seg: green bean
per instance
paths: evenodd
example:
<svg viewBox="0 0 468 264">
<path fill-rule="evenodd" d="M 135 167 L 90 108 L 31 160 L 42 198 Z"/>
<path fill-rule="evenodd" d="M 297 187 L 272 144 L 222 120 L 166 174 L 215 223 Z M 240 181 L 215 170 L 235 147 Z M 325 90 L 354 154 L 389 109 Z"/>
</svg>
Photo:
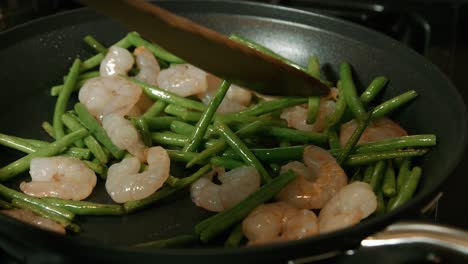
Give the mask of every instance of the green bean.
<svg viewBox="0 0 468 264">
<path fill-rule="evenodd" d="M 341 146 L 338 135 L 337 131 L 333 129 L 334 130 L 329 130 L 326 132 L 328 135 L 328 141 L 330 149 L 340 149 L 341 147 Z"/>
<path fill-rule="evenodd" d="M 133 212 L 137 210 L 142 209 L 163 199 L 186 187 L 190 186 L 194 182 L 207 173 L 211 170 L 211 165 L 207 164 L 201 168 L 189 177 L 182 178 L 177 181 L 174 187 L 165 186 L 151 195 L 144 199 L 126 202 L 123 206 L 125 211 L 129 213 Z"/>
<path fill-rule="evenodd" d="M 329 127 L 337 126 L 340 122 L 347 109 L 347 104 L 345 100 L 344 96 L 339 96 L 335 105 L 335 110 L 330 114 L 326 117 L 327 122 Z M 344 95 L 343 89 L 342 82 L 338 80 L 337 87 L 340 95 Z"/>
<path fill-rule="evenodd" d="M 419 135 L 403 136 L 401 137 L 384 139 L 379 141 L 371 142 L 358 145 L 354 149 L 354 153 L 365 153 L 378 152 L 399 149 L 399 148 L 416 147 L 428 147 L 436 145 L 436 136 L 432 134 L 428 134 L 426 135 L 423 134 Z"/>
<path fill-rule="evenodd" d="M 278 175 L 280 173 L 281 169 L 281 165 L 277 163 L 270 163 L 269 166 L 272 171 L 275 175 Z"/>
<path fill-rule="evenodd" d="M 397 179 L 397 191 L 399 192 L 402 187 L 402 186 L 407 179 L 410 173 L 411 163 L 412 163 L 410 158 L 405 158 L 399 168 Z"/>
<path fill-rule="evenodd" d="M 404 182 L 395 199 L 391 200 L 391 203 L 388 204 L 388 209 L 389 211 L 394 209 L 402 205 L 413 197 L 419 183 L 422 172 L 421 168 L 417 166 L 415 166 L 411 171 L 408 177 L 405 182 Z"/>
<path fill-rule="evenodd" d="M 229 125 L 239 123 L 251 123 L 257 121 L 264 121 L 265 125 L 283 127 L 287 127 L 287 122 L 284 120 L 273 120 L 268 118 L 264 116 L 256 117 L 258 116 L 253 116 L 242 114 L 235 113 L 233 114 L 217 114 L 215 119 Z"/>
<path fill-rule="evenodd" d="M 98 77 L 100 76 L 100 72 L 98 71 L 91 71 L 89 72 L 85 72 L 80 74 L 77 79 L 78 83 L 81 81 L 85 80 L 85 81 L 92 78 Z M 63 82 L 65 82 L 68 76 L 69 75 L 65 75 L 63 78 Z M 77 91 L 79 87 L 77 89 L 76 85 L 73 90 L 73 91 Z M 62 86 L 61 90 L 63 88 Z M 58 93 L 57 94 L 58 96 Z"/>
<path fill-rule="evenodd" d="M 167 91 L 163 89 L 156 87 L 133 78 L 127 78 L 131 81 L 139 85 L 143 90 L 145 94 L 153 100 L 160 100 L 170 104 L 178 105 L 177 106 L 200 111 L 204 111 L 206 107 L 203 103 L 187 98 L 179 96 L 173 93 Z"/>
<path fill-rule="evenodd" d="M 209 158 L 209 157 L 217 155 L 217 154 L 222 152 L 228 147 L 227 143 L 223 140 L 219 140 L 217 143 L 210 147 L 205 149 L 201 152 L 196 155 L 186 164 L 186 168 L 189 168 L 196 164 L 197 164 Z"/>
<path fill-rule="evenodd" d="M 325 145 L 328 140 L 328 136 L 324 133 L 310 132 L 306 131 L 302 131 L 294 129 L 275 127 L 267 127 L 261 131 L 266 135 L 277 137 L 280 139 L 284 139 L 292 142 L 309 143 L 319 145 Z"/>
<path fill-rule="evenodd" d="M 159 100 L 157 100 L 157 101 L 153 103 L 151 107 L 147 109 L 145 113 L 142 116 L 143 119 L 151 118 L 159 115 L 164 109 L 167 105 L 167 103 L 163 101 Z"/>
<path fill-rule="evenodd" d="M 185 108 L 176 105 L 170 104 L 164 109 L 165 114 L 166 113 L 178 117 L 185 121 L 190 122 L 197 122 L 201 117 L 202 113 L 200 112 L 191 111 Z"/>
<path fill-rule="evenodd" d="M 315 121 L 319 110 L 320 98 L 321 97 L 316 96 L 314 97 L 309 97 L 308 100 L 308 109 L 306 122 L 309 124 L 313 124 Z"/>
<path fill-rule="evenodd" d="M 244 166 L 246 165 L 242 162 L 237 160 L 220 157 L 214 157 L 210 159 L 210 161 L 211 165 L 219 167 L 222 167 L 226 169 L 234 169 L 238 167 Z"/>
<path fill-rule="evenodd" d="M 115 145 L 108 136 L 105 130 L 88 111 L 84 105 L 80 103 L 76 103 L 74 108 L 79 118 L 82 123 L 99 142 L 110 151 L 110 152 L 115 158 L 120 159 L 125 153 Z"/>
<path fill-rule="evenodd" d="M 195 130 L 195 126 L 192 125 L 184 122 L 182 121 L 176 120 L 171 123 L 170 128 L 172 132 L 183 135 L 188 137 L 192 135 L 192 134 Z M 207 133 L 205 134 L 205 138 L 207 138 L 214 134 L 216 134 L 215 133 L 214 129 L 210 126 L 208 126 Z"/>
<path fill-rule="evenodd" d="M 75 59 L 69 71 L 68 77 L 65 82 L 62 90 L 58 96 L 55 106 L 53 117 L 53 122 L 54 134 L 56 139 L 61 139 L 65 134 L 61 117 L 64 114 L 73 88 L 76 84 L 79 72 L 79 67 L 81 62 L 79 59 Z"/>
<path fill-rule="evenodd" d="M 364 119 L 356 121 L 358 122 L 358 126 L 357 127 L 349 138 L 345 145 L 342 149 L 340 154 L 337 159 L 337 162 L 341 165 L 346 160 L 348 156 L 359 140 L 364 131 L 367 127 L 370 121 L 370 117 L 371 117 L 370 113 L 366 113 L 363 115 L 365 115 Z"/>
<path fill-rule="evenodd" d="M 270 56 L 287 64 L 295 68 L 299 69 L 303 71 L 307 71 L 303 67 L 280 55 L 268 48 L 245 38 L 235 34 L 231 34 L 229 37 L 230 39 L 239 43 L 243 44 L 248 47 Z"/>
<path fill-rule="evenodd" d="M 365 115 L 366 111 L 365 110 L 362 102 L 358 96 L 356 90 L 352 76 L 351 67 L 348 63 L 345 62 L 340 65 L 340 79 L 342 87 L 342 92 L 344 92 L 339 94 L 345 99 L 347 105 L 351 111 L 358 120 L 365 120 Z"/>
<path fill-rule="evenodd" d="M 308 58 L 307 72 L 308 74 L 316 78 L 316 79 L 320 79 L 320 63 L 318 57 L 314 55 L 313 55 Z"/>
<path fill-rule="evenodd" d="M 283 147 L 273 148 L 269 148 L 251 149 L 251 150 L 257 158 L 263 162 L 267 163 L 278 162 L 283 162 L 291 160 L 302 160 L 303 156 L 304 149 L 305 145 L 301 145 L 297 146 Z M 235 159 L 241 159 L 234 150 L 230 149 L 224 152 L 222 156 L 226 158 Z"/>
<path fill-rule="evenodd" d="M 228 126 L 223 123 L 219 121 L 215 121 L 215 128 L 222 137 L 229 145 L 230 147 L 234 149 L 237 153 L 244 161 L 248 165 L 255 167 L 262 177 L 263 182 L 267 182 L 271 181 L 271 177 L 263 166 L 249 149 L 239 138 L 235 133 L 231 131 Z"/>
<path fill-rule="evenodd" d="M 80 72 L 83 72 L 96 67 L 100 65 L 101 62 L 104 58 L 104 54 L 100 53 L 90 58 L 89 58 L 81 63 L 80 68 Z M 132 44 L 129 40 L 129 32 L 124 38 L 113 44 L 113 46 L 121 47 L 126 49 L 133 45 Z M 138 33 L 134 33 L 132 34 L 136 34 Z"/>
<path fill-rule="evenodd" d="M 412 100 L 418 96 L 417 92 L 413 90 L 411 90 L 388 100 L 380 104 L 373 109 L 372 114 L 372 118 L 374 119 L 388 115 L 391 112 L 395 110 L 401 106 Z"/>
<path fill-rule="evenodd" d="M 108 157 L 97 140 L 91 135 L 89 135 L 83 139 L 84 143 L 86 146 L 101 163 L 106 164 L 108 161 Z M 80 124 L 80 123 L 73 115 L 69 113 L 64 113 L 66 114 L 63 114 L 61 119 L 65 126 L 69 128 L 70 130 L 74 131 L 85 128 L 84 127 L 84 126 Z"/>
<path fill-rule="evenodd" d="M 64 226 L 68 229 L 71 230 L 76 233 L 80 231 L 80 229 L 78 225 L 74 224 L 68 219 L 60 215 L 55 214 L 49 211 L 48 211 L 41 207 L 39 207 L 35 204 L 29 203 L 28 201 L 16 199 L 12 199 L 12 205 L 16 207 L 29 210 L 38 215 L 51 220 Z"/>
<path fill-rule="evenodd" d="M 10 135 L 9 137 L 23 141 L 28 144 L 34 147 L 36 147 L 41 148 L 46 146 L 49 145 L 49 142 L 41 140 L 26 138 L 22 138 Z"/>
<path fill-rule="evenodd" d="M 36 147 L 35 147 L 23 140 L 19 138 L 0 133 L 0 145 L 24 152 L 27 153 L 31 153 L 35 151 L 36 151 Z"/>
<path fill-rule="evenodd" d="M 134 247 L 141 248 L 171 248 L 185 246 L 188 244 L 192 244 L 198 241 L 198 237 L 194 235 L 181 235 L 172 238 L 147 242 L 142 243 L 134 245 Z"/>
<path fill-rule="evenodd" d="M 130 120 L 135 128 L 136 128 L 145 146 L 150 147 L 152 146 L 152 137 L 151 132 L 145 118 L 139 117 L 134 117 L 136 118 L 131 118 Z"/>
<path fill-rule="evenodd" d="M 393 197 L 396 193 L 396 183 L 395 174 L 392 162 L 390 159 L 387 163 L 387 167 L 384 178 L 382 186 L 382 190 L 383 194 L 387 197 Z"/>
<path fill-rule="evenodd" d="M 378 216 L 384 214 L 386 211 L 386 207 L 385 202 L 382 191 L 380 189 L 376 191 L 377 203 L 377 207 L 375 212 L 374 212 L 376 216 Z"/>
<path fill-rule="evenodd" d="M 172 122 L 181 120 L 176 117 L 168 116 L 163 116 L 159 117 L 151 117 L 145 118 L 146 123 L 148 124 L 148 128 L 152 131 L 167 130 L 171 128 L 171 126 Z"/>
<path fill-rule="evenodd" d="M 361 94 L 360 98 L 361 102 L 365 105 L 369 104 L 380 92 L 385 86 L 388 82 L 388 78 L 384 76 L 379 76 L 375 78 L 374 78 L 365 91 Z"/>
<path fill-rule="evenodd" d="M 372 176 L 375 168 L 375 164 L 369 164 L 365 169 L 362 181 L 368 183 L 372 182 L 371 181 Z"/>
<path fill-rule="evenodd" d="M 198 153 L 183 152 L 179 150 L 173 150 L 169 149 L 167 150 L 166 150 L 171 160 L 171 161 L 175 161 L 184 162 L 186 163 L 191 161 L 197 154 Z M 201 161 L 200 163 L 202 163 Z"/>
<path fill-rule="evenodd" d="M 357 168 L 354 172 L 352 177 L 350 178 L 349 183 L 351 183 L 357 181 L 362 181 L 363 177 L 363 176 L 361 172 L 361 168 Z"/>
<path fill-rule="evenodd" d="M 88 35 L 84 37 L 84 41 L 91 47 L 96 51 L 99 53 L 106 54 L 107 52 L 107 48 L 104 46 L 92 36 L 90 35 Z"/>
<path fill-rule="evenodd" d="M 193 132 L 189 138 L 189 140 L 183 148 L 182 150 L 185 152 L 193 152 L 197 150 L 202 142 L 203 138 L 204 137 L 210 123 L 211 123 L 216 111 L 223 100 L 231 84 L 229 81 L 224 80 L 220 85 L 212 99 L 198 121 Z"/>
<path fill-rule="evenodd" d="M 53 126 L 48 122 L 46 121 L 44 121 L 41 126 L 42 126 L 43 130 L 52 138 L 55 139 L 55 134 Z"/>
<path fill-rule="evenodd" d="M 143 46 L 148 49 L 159 59 L 161 59 L 172 64 L 173 63 L 184 63 L 184 61 L 178 57 L 169 52 L 163 48 L 157 45 L 158 44 L 151 43 L 142 38 L 137 34 L 133 32 L 132 32 L 128 34 L 128 38 L 131 43 L 136 47 Z"/>
<path fill-rule="evenodd" d="M 97 174 L 99 175 L 101 179 L 106 180 L 107 176 L 107 166 L 104 165 L 99 163 L 97 160 L 97 162 L 93 161 L 83 160 L 84 163 L 92 170 Z"/>
<path fill-rule="evenodd" d="M 168 131 L 165 131 L 161 132 L 157 132 L 151 133 L 151 137 L 154 144 L 168 146 L 172 146 L 183 147 L 188 141 L 189 140 L 187 136 L 182 135 L 178 134 Z"/>
<path fill-rule="evenodd" d="M 231 248 L 238 248 L 244 236 L 242 229 L 242 224 L 239 223 L 233 228 L 230 234 L 225 242 L 224 247 Z"/>
<path fill-rule="evenodd" d="M 374 153 L 356 154 L 350 155 L 345 164 L 349 166 L 356 166 L 360 165 L 369 164 L 381 160 L 409 157 L 414 157 L 421 156 L 427 153 L 430 149 L 416 149 L 414 150 L 406 150 L 386 151 Z"/>
<path fill-rule="evenodd" d="M 41 200 L 51 205 L 61 208 L 65 209 L 77 215 L 121 215 L 124 213 L 123 209 L 120 205 L 114 204 L 102 204 L 84 201 L 78 201 L 59 199 L 60 198 L 44 197 L 46 198 L 41 198 Z"/>
<path fill-rule="evenodd" d="M 66 219 L 73 220 L 75 216 L 75 214 L 65 209 L 60 208 L 49 204 L 45 202 L 38 198 L 32 197 L 22 193 L 9 188 L 1 184 L 0 185 L 0 196 L 1 196 L 10 200 L 15 199 L 22 200 L 29 203 L 34 205 L 54 214 L 55 215 L 59 215 L 66 218 Z"/>
<path fill-rule="evenodd" d="M 281 98 L 273 100 L 261 102 L 250 107 L 236 114 L 241 115 L 246 115 L 257 116 L 273 112 L 274 111 L 306 103 L 308 102 L 308 98 L 286 97 Z"/>
<path fill-rule="evenodd" d="M 64 152 L 63 152 L 62 156 L 65 156 L 77 158 L 83 160 L 87 160 L 91 158 L 92 154 L 90 150 L 85 148 L 84 148 L 71 147 Z"/>
<path fill-rule="evenodd" d="M 82 138 L 89 133 L 84 129 L 80 129 L 82 130 L 75 131 L 52 143 L 48 146 L 40 149 L 33 153 L 31 153 L 7 165 L 0 169 L 0 181 L 4 181 L 12 178 L 21 173 L 26 171 L 29 167 L 31 159 L 35 157 L 47 157 L 56 155 L 61 152 L 67 147 L 71 144 L 78 139 Z"/>
<path fill-rule="evenodd" d="M 258 206 L 268 201 L 276 195 L 286 184 L 295 179 L 296 175 L 293 171 L 288 171 L 275 178 L 269 182 L 260 187 L 260 189 L 249 195 L 249 196 L 232 207 L 225 210 L 199 223 L 195 227 L 195 232 L 200 235 L 201 241 L 206 242 L 212 239 L 225 230 L 238 223 L 243 219 L 254 209 Z"/>
<path fill-rule="evenodd" d="M 3 200 L 0 200 L 0 209 L 9 209 L 13 208 L 12 204 L 9 203 Z"/>
<path fill-rule="evenodd" d="M 58 96 L 62 90 L 64 86 L 62 85 L 58 85 L 51 87 L 50 94 L 52 96 Z M 79 91 L 86 81 L 92 78 L 91 76 L 90 78 L 86 79 L 79 79 L 76 84 L 73 88 L 73 92 Z M 98 73 L 97 71 L 98 75 L 94 77 L 100 76 L 99 75 L 99 71 Z"/>
<path fill-rule="evenodd" d="M 375 193 L 376 193 L 381 190 L 382 182 L 384 175 L 386 171 L 386 162 L 382 160 L 381 160 L 376 163 L 373 171 L 371 177 L 370 185 L 371 185 Z"/>
</svg>

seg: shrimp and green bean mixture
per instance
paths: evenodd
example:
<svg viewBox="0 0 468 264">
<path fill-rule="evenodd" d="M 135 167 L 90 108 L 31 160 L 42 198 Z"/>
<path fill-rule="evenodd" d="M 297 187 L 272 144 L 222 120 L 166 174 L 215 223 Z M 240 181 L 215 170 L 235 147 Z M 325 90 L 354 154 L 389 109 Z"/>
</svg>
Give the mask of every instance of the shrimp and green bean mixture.
<svg viewBox="0 0 468 264">
<path fill-rule="evenodd" d="M 381 103 L 374 102 L 389 81 L 386 77 L 377 76 L 362 93 L 355 87 L 350 64 L 345 62 L 340 65 L 338 82 L 321 79 L 318 57 L 311 56 L 307 67 L 298 66 L 263 46 L 236 35 L 230 37 L 234 40 L 296 66 L 330 86 L 330 93 L 322 97 L 269 97 L 249 91 L 191 65 L 160 47 L 145 40 L 137 32 L 130 32 L 121 40 L 107 48 L 89 35 L 84 39 L 98 54 L 85 60 L 75 59 L 62 84 L 52 87 L 51 94 L 56 100 L 53 116 L 41 126 L 51 137 L 51 141 L 23 138 L 0 133 L 0 145 L 26 153 L 23 157 L 0 168 L 0 205 L 4 214 L 56 233 L 80 232 L 80 227 L 73 220 L 81 215 L 111 215 L 117 217 L 143 210 L 158 210 L 158 202 L 187 190 L 195 206 L 215 213 L 195 226 L 193 233 L 136 245 L 140 247 L 164 247 L 195 243 L 206 243 L 226 236 L 225 246 L 255 245 L 304 238 L 352 226 L 368 217 L 383 214 L 400 206 L 409 200 L 416 191 L 422 172 L 415 159 L 425 154 L 436 145 L 436 136 L 429 134 L 411 135 L 388 116 L 417 97 L 416 91 L 411 90 Z M 99 181 L 103 183 L 108 194 L 114 203 L 104 204 L 86 201 Z M 182 164 L 191 175 L 175 177 L 171 172 L 171 164 Z M 19 190 L 8 187 L 10 180 L 29 173 L 19 186 Z M 71 108 L 66 108 L 76 97 L 79 101 Z"/>
</svg>

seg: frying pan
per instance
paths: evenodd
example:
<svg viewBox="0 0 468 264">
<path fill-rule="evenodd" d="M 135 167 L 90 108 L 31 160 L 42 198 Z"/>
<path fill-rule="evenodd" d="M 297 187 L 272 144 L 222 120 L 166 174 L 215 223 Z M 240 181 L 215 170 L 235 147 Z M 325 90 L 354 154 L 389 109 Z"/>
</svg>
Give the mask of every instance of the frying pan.
<svg viewBox="0 0 468 264">
<path fill-rule="evenodd" d="M 413 88 L 420 94 L 419 98 L 393 116 L 410 134 L 433 133 L 438 136 L 438 145 L 427 155 L 419 160 L 424 172 L 417 194 L 412 200 L 399 208 L 384 215 L 368 219 L 353 227 L 307 239 L 257 247 L 226 249 L 213 246 L 187 249 L 135 250 L 127 245 L 193 232 L 194 224 L 210 215 L 193 205 L 187 193 L 137 213 L 121 217 L 80 217 L 78 224 L 83 228 L 79 235 L 58 236 L 0 216 L 0 236 L 1 248 L 26 262 L 37 263 L 71 263 L 85 259 L 107 263 L 139 262 L 183 263 L 192 262 L 214 263 L 221 261 L 225 263 L 270 263 L 300 257 L 356 247 L 363 238 L 378 231 L 401 218 L 416 214 L 434 198 L 443 183 L 459 162 L 466 144 L 466 109 L 461 97 L 453 86 L 436 67 L 422 57 L 390 38 L 348 22 L 312 13 L 275 6 L 242 2 L 196 1 L 160 1 L 159 5 L 225 34 L 236 33 L 263 44 L 298 63 L 305 65 L 309 54 L 317 54 L 323 64 L 322 71 L 328 79 L 337 80 L 337 65 L 344 60 L 353 65 L 357 75 L 356 80 L 358 87 L 362 88 L 376 76 L 385 74 L 391 81 L 383 95 L 384 100 Z M 49 97 L 49 88 L 59 82 L 76 55 L 85 58 L 91 54 L 81 40 L 87 34 L 92 34 L 105 43 L 112 43 L 125 35 L 126 31 L 121 25 L 86 9 L 78 9 L 31 22 L 0 34 L 0 69 L 1 97 L 0 114 L 1 132 L 26 137 L 47 138 L 40 128 L 41 121 L 51 119 L 55 98 Z M 98 202 L 111 202 L 101 182 L 89 199 Z M 3 164 L 20 157 L 18 153 L 2 149 L 0 156 Z M 20 180 L 7 183 L 16 188 Z"/>
</svg>

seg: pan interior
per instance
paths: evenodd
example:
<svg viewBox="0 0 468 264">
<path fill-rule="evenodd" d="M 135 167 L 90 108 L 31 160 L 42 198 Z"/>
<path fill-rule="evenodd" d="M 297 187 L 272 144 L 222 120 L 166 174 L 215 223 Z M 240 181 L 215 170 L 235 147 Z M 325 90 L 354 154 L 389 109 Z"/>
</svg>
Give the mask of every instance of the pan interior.
<svg viewBox="0 0 468 264">
<path fill-rule="evenodd" d="M 275 19 L 261 14 L 271 12 L 258 8 L 259 16 L 245 8 L 232 13 L 230 7 L 212 3 L 204 6 L 191 7 L 165 2 L 165 6 L 224 34 L 236 33 L 266 46 L 297 63 L 305 65 L 309 55 L 316 54 L 322 63 L 322 73 L 330 80 L 337 80 L 337 68 L 340 62 L 347 61 L 352 64 L 356 73 L 356 82 L 359 89 L 363 89 L 375 76 L 386 75 L 391 81 L 384 93 L 382 100 L 414 88 L 420 95 L 418 99 L 392 116 L 412 134 L 421 133 L 435 133 L 438 137 L 438 147 L 421 160 L 424 174 L 417 197 L 425 197 L 437 188 L 456 163 L 451 157 L 457 158 L 465 141 L 464 110 L 454 90 L 443 77 L 428 64 L 423 64 L 418 56 L 397 45 L 391 40 L 358 28 L 355 38 L 346 31 L 355 28 L 339 21 L 328 20 L 320 16 L 302 14 L 294 19 L 294 12 L 286 11 Z M 126 30 L 111 20 L 100 17 L 86 10 L 82 10 L 40 21 L 0 36 L 0 80 L 2 92 L 0 110 L 1 132 L 26 137 L 48 139 L 40 127 L 43 121 L 51 121 L 55 98 L 48 95 L 50 87 L 60 83 L 76 55 L 83 59 L 93 54 L 81 40 L 89 33 L 108 45 L 120 39 L 126 34 Z M 166 202 L 157 204 L 148 209 L 122 217 L 79 217 L 78 223 L 83 230 L 75 238 L 97 241 L 106 245 L 123 246 L 192 232 L 195 224 L 210 214 L 194 206 L 187 191 Z M 100 181 L 89 200 L 100 202 L 112 202 Z M 21 157 L 21 153 L 2 149 L 0 155 L 3 164 Z M 15 187 L 28 176 L 25 176 L 9 184 Z M 180 175 L 189 173 L 175 164 Z M 229 63 L 220 58 L 216 58 L 222 63 Z M 289 15 L 288 21 L 283 17 Z"/>
</svg>

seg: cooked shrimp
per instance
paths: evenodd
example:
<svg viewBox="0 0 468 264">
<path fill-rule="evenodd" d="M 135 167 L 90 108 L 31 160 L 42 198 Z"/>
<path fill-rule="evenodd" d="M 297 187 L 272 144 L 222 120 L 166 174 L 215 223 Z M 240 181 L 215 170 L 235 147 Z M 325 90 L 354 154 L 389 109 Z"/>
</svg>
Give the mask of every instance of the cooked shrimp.
<svg viewBox="0 0 468 264">
<path fill-rule="evenodd" d="M 351 226 L 358 223 L 363 219 L 367 217 L 375 211 L 377 207 L 377 199 L 370 185 L 364 182 L 360 182 L 356 181 L 344 187 L 331 199 L 325 205 L 320 212 L 319 217 L 319 227 L 320 233 L 323 233 Z"/>
<path fill-rule="evenodd" d="M 303 157 L 305 165 L 297 161 L 290 162 L 281 168 L 282 171 L 293 170 L 297 175 L 296 179 L 294 180 L 281 190 L 277 197 L 278 200 L 286 202 L 297 208 L 308 209 L 319 209 L 323 207 L 327 201 L 333 197 L 341 188 L 347 184 L 347 176 L 335 159 L 329 152 L 321 148 L 314 146 L 306 146 Z"/>
<path fill-rule="evenodd" d="M 227 113 L 238 112 L 244 110 L 251 102 L 252 92 L 246 89 L 233 84 L 229 88 L 223 100 L 216 111 L 222 113 Z M 201 100 L 204 104 L 209 104 L 217 90 L 222 80 L 212 74 L 208 74 L 207 77 L 208 88 L 206 92 L 201 94 L 197 95 Z"/>
<path fill-rule="evenodd" d="M 161 71 L 158 76 L 158 86 L 166 90 L 174 93 L 180 96 L 184 96 L 184 97 L 198 94 L 203 93 L 207 90 L 206 72 L 203 71 L 189 64 L 176 64 L 178 65 L 173 65 L 168 68 Z"/>
<path fill-rule="evenodd" d="M 221 183 L 220 185 L 213 183 L 211 178 L 214 175 L 210 174 L 201 178 L 191 185 L 191 194 L 192 200 L 196 205 L 204 208 L 209 211 L 220 212 L 235 205 L 259 188 L 261 179 L 259 174 L 255 168 L 246 166 L 242 166 L 218 175 L 218 179 Z"/>
<path fill-rule="evenodd" d="M 55 197 L 65 199 L 78 200 L 82 200 L 89 196 L 96 184 L 96 175 L 85 163 L 78 159 L 67 157 L 48 157 L 46 158 L 32 158 L 30 165 L 30 173 L 32 180 L 31 182 L 22 182 L 20 185 L 20 189 L 26 194 L 37 197 Z"/>
<path fill-rule="evenodd" d="M 249 240 L 248 245 L 261 244 L 278 241 L 297 240 L 308 236 L 312 236 L 318 234 L 318 228 L 317 217 L 312 211 L 304 209 L 297 209 L 284 202 L 277 202 L 275 203 L 260 205 L 249 214 L 242 222 L 242 231 Z"/>
<path fill-rule="evenodd" d="M 357 144 L 359 144 L 382 140 L 384 139 L 397 137 L 404 136 L 408 135 L 406 131 L 398 124 L 390 119 L 384 117 L 371 121 L 368 126 L 364 131 L 359 140 Z M 356 120 L 351 120 L 341 126 L 340 131 L 340 145 L 344 146 L 355 130 L 358 124 Z"/>
<path fill-rule="evenodd" d="M 330 96 L 321 98 L 315 122 L 313 124 L 309 124 L 306 122 L 308 113 L 307 105 L 303 105 L 286 108 L 282 113 L 280 117 L 288 122 L 288 126 L 303 131 L 307 131 L 322 132 L 327 126 L 327 116 L 335 110 L 336 104 L 337 89 L 332 87 L 331 91 Z"/>
<path fill-rule="evenodd" d="M 141 161 L 145 161 L 144 153 L 146 148 L 140 137 L 139 133 L 129 120 L 125 119 L 124 117 L 117 114 L 111 114 L 107 115 L 103 118 L 102 125 L 104 129 L 107 133 L 111 140 L 115 145 L 121 149 L 127 150 L 131 154 L 137 158 Z"/>
<path fill-rule="evenodd" d="M 90 113 L 98 119 L 101 120 L 105 116 L 113 113 L 121 115 L 126 115 L 135 105 L 140 99 L 142 92 L 141 88 L 135 84 L 121 77 L 115 76 L 111 76 L 107 77 L 99 77 L 88 80 L 79 91 L 79 101 L 85 105 Z"/>
<path fill-rule="evenodd" d="M 120 163 L 116 163 L 109 167 L 105 186 L 108 193 L 115 202 L 120 203 L 146 198 L 160 188 L 169 176 L 170 168 L 170 159 L 165 149 L 161 147 L 152 147 L 147 150 L 147 156 L 148 170 L 138 173 L 140 169 L 140 162 L 137 158 L 131 157 L 123 159 Z"/>
<path fill-rule="evenodd" d="M 157 80 L 160 71 L 160 67 L 156 59 L 152 53 L 147 49 L 143 46 L 135 48 L 134 52 L 136 59 L 136 64 L 139 69 L 139 73 L 134 77 L 137 79 L 146 83 L 157 86 L 158 85 Z"/>
<path fill-rule="evenodd" d="M 131 53 L 126 49 L 115 46 L 109 47 L 109 49 L 105 57 L 102 61 L 100 65 L 100 76 L 126 75 L 127 73 L 132 67 L 134 63 L 134 59 Z"/>
<path fill-rule="evenodd" d="M 0 210 L 1 213 L 8 216 L 20 221 L 36 226 L 42 229 L 58 233 L 63 235 L 66 233 L 65 229 L 62 225 L 51 220 L 40 216 L 33 213 L 32 211 L 24 209 L 10 209 L 8 210 Z"/>
</svg>

